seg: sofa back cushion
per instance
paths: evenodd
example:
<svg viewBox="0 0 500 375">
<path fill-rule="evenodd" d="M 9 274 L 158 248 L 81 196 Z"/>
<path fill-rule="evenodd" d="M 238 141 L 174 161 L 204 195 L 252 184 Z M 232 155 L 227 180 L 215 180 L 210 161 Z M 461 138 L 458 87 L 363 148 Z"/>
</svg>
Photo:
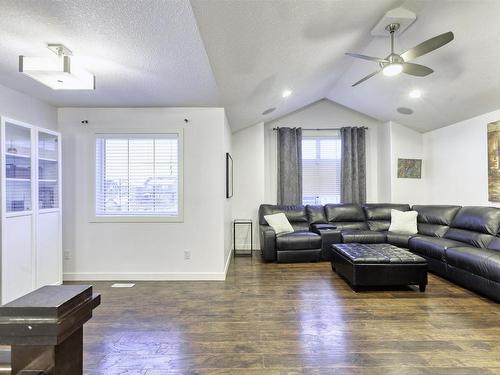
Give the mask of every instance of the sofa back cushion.
<svg viewBox="0 0 500 375">
<path fill-rule="evenodd" d="M 307 205 L 306 208 L 307 217 L 309 222 L 309 224 L 327 224 L 328 222 L 326 218 L 324 206 L 320 205 Z"/>
<path fill-rule="evenodd" d="M 499 251 L 500 253 L 500 239 L 499 237 L 495 237 L 489 244 L 488 247 L 489 249 Z"/>
<path fill-rule="evenodd" d="M 444 237 L 450 239 L 467 243 L 473 246 L 483 248 L 489 246 L 491 242 L 495 240 L 495 237 L 498 232 L 500 225 L 500 208 L 491 207 L 467 206 L 469 207 L 462 207 L 458 212 L 451 223 L 450 228 L 446 233 Z"/>
<path fill-rule="evenodd" d="M 330 222 L 365 222 L 365 215 L 363 209 L 360 205 L 354 204 L 326 204 L 324 208 L 325 209 L 326 219 Z"/>
<path fill-rule="evenodd" d="M 400 211 L 409 211 L 410 207 L 408 204 L 364 204 L 363 207 L 367 221 L 368 226 L 370 230 L 377 231 L 386 231 L 389 229 L 391 221 L 391 210 L 394 209 Z"/>
<path fill-rule="evenodd" d="M 442 205 L 415 205 L 411 208 L 418 213 L 417 221 L 418 223 L 418 233 L 429 236 L 438 237 L 443 237 L 448 230 L 452 221 L 462 206 Z"/>
<path fill-rule="evenodd" d="M 262 204 L 259 209 L 259 221 L 260 225 L 268 225 L 264 217 L 266 215 L 270 215 L 278 213 L 284 213 L 295 231 L 309 230 L 309 225 L 305 206 L 301 205 L 276 205 Z"/>
<path fill-rule="evenodd" d="M 368 226 L 366 222 L 365 214 L 363 209 L 360 205 L 356 204 L 325 204 L 325 212 L 326 218 L 328 222 L 336 226 L 337 229 L 345 229 L 368 230 Z"/>
</svg>

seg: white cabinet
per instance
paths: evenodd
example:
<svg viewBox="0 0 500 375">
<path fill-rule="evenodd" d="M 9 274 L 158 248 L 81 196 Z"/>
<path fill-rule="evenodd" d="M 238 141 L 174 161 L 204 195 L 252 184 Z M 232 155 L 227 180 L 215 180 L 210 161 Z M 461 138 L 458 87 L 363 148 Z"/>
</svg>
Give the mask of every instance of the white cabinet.
<svg viewBox="0 0 500 375">
<path fill-rule="evenodd" d="M 14 120 L 2 117 L 1 122 L 0 146 L 1 164 L 1 303 L 4 304 L 39 287 L 50 284 L 60 284 L 62 280 L 61 181 L 60 157 L 61 153 L 60 137 L 58 133 Z"/>
</svg>

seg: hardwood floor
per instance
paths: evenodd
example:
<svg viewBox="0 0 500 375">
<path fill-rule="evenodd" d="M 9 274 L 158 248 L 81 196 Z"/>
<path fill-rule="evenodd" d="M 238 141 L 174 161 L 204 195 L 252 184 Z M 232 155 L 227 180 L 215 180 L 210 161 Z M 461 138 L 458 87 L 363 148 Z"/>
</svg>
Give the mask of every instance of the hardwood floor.
<svg viewBox="0 0 500 375">
<path fill-rule="evenodd" d="M 500 374 L 500 305 L 492 302 L 436 276 L 430 275 L 427 291 L 421 294 L 417 288 L 402 288 L 398 290 L 374 290 L 354 293 L 347 284 L 332 271 L 328 262 L 299 264 L 263 264 L 256 253 L 253 258 L 237 258 L 232 262 L 226 282 L 139 282 L 131 289 L 110 288 L 111 282 L 96 282 L 94 288 L 102 294 L 102 303 L 84 330 L 84 363 L 86 374 L 164 375 L 169 374 L 236 374 L 253 375 L 302 374 L 369 375 Z"/>
</svg>

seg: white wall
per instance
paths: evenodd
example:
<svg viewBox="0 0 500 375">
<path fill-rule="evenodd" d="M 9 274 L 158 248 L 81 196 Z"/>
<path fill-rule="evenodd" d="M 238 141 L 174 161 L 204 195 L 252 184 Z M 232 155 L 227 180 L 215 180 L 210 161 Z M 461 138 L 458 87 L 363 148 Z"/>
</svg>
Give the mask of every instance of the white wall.
<svg viewBox="0 0 500 375">
<path fill-rule="evenodd" d="M 0 85 L 0 114 L 4 116 L 45 128 L 53 130 L 57 130 L 57 109 L 51 105 L 17 91 L 11 89 L 4 86 Z"/>
<path fill-rule="evenodd" d="M 63 249 L 70 252 L 72 258 L 64 264 L 65 278 L 83 280 L 114 279 L 118 280 L 139 279 L 224 279 L 224 264 L 226 240 L 225 225 L 227 210 L 225 203 L 225 154 L 228 144 L 225 140 L 225 128 L 224 110 L 219 108 L 137 108 L 131 109 L 105 108 L 63 108 L 58 110 L 59 126 L 63 136 L 63 208 L 64 226 Z M 92 205 L 91 198 L 93 164 L 92 145 L 95 130 L 122 130 L 142 128 L 151 130 L 158 129 L 184 129 L 184 221 L 179 223 L 90 223 Z M 184 260 L 184 250 L 191 250 L 191 260 Z M 80 120 L 89 120 L 89 125 L 82 125 Z M 188 124 L 183 123 L 184 117 L 190 120 Z"/>
<path fill-rule="evenodd" d="M 378 181 L 378 128 L 382 122 L 338 104 L 326 99 L 324 99 L 271 122 L 265 124 L 265 156 L 266 164 L 265 203 L 276 203 L 277 198 L 276 137 L 275 131 L 271 130 L 275 127 L 302 127 L 303 129 L 320 128 L 337 128 L 347 126 L 365 126 L 369 128 L 366 133 L 367 191 L 367 202 L 379 202 Z"/>
<path fill-rule="evenodd" d="M 233 143 L 234 179 L 233 218 L 238 219 L 252 219 L 254 228 L 253 237 L 254 247 L 259 250 L 258 221 L 258 209 L 260 204 L 264 203 L 265 199 L 265 163 L 264 140 L 264 123 L 260 123 L 237 132 L 233 133 Z M 250 232 L 248 228 L 243 226 L 238 226 L 236 234 L 236 244 L 238 249 L 245 249 L 249 248 L 250 240 Z"/>
<path fill-rule="evenodd" d="M 427 202 L 427 184 L 426 175 L 427 161 L 424 157 L 423 146 L 423 138 L 422 134 L 414 130 L 394 122 L 390 122 L 389 126 L 390 130 L 390 169 L 391 185 L 390 192 L 391 202 L 396 203 L 422 204 Z M 397 178 L 397 162 L 399 158 L 408 159 L 424 159 L 422 165 L 422 179 L 406 178 Z"/>
<path fill-rule="evenodd" d="M 494 206 L 500 206 L 499 203 L 488 202 L 487 135 L 487 123 L 500 120 L 500 109 L 449 126 L 425 133 L 423 137 L 424 152 L 427 163 L 426 167 L 428 203 L 435 204 L 483 205 Z"/>
</svg>

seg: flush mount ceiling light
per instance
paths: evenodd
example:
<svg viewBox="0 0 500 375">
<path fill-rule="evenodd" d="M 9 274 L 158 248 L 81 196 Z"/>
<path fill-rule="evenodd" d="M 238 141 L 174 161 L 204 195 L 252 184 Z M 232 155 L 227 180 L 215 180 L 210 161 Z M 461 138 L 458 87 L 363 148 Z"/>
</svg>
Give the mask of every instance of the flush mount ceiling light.
<svg viewBox="0 0 500 375">
<path fill-rule="evenodd" d="M 282 97 L 284 98 L 289 97 L 292 93 L 292 91 L 287 89 L 282 92 Z"/>
<path fill-rule="evenodd" d="M 409 92 L 409 96 L 414 99 L 417 99 L 421 97 L 422 95 L 422 94 L 421 90 L 415 89 Z"/>
<path fill-rule="evenodd" d="M 41 57 L 33 57 L 19 56 L 19 71 L 39 82 L 55 90 L 95 90 L 95 78 L 93 74 L 78 66 L 72 62 L 71 58 L 72 52 L 67 48 L 60 44 L 48 44 L 48 48 L 58 56 L 49 58 Z"/>
</svg>

